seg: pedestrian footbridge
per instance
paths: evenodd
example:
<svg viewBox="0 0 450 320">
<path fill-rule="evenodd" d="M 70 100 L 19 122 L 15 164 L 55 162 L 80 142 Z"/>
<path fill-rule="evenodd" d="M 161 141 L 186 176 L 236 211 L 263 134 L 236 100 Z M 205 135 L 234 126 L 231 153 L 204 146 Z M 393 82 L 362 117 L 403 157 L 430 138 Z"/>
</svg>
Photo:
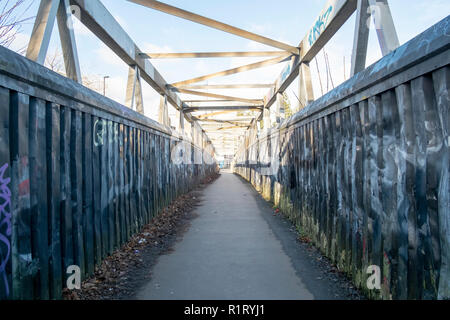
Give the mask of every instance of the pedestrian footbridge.
<svg viewBox="0 0 450 320">
<path fill-rule="evenodd" d="M 93 275 L 95 267 L 149 223 L 167 205 L 219 170 L 217 154 L 230 154 L 231 169 L 205 190 L 203 203 L 198 209 L 199 215 L 173 253 L 158 260 L 151 282 L 143 287 L 137 297 L 145 299 L 296 299 L 333 298 L 329 284 L 313 285 L 314 272 L 306 260 L 296 256 L 295 241 L 286 236 L 272 219 L 270 202 L 306 237 L 369 297 L 376 299 L 442 299 L 450 297 L 450 179 L 449 158 L 450 16 L 408 42 L 400 46 L 386 0 L 329 0 L 311 29 L 298 46 L 285 44 L 157 1 L 149 0 L 128 0 L 130 6 L 142 5 L 142 10 L 157 10 L 273 47 L 277 51 L 245 52 L 154 53 L 141 51 L 100 0 L 41 0 L 29 46 L 25 57 L 0 46 L 0 182 L 1 186 L 0 245 L 0 299 L 61 299 L 71 265 L 79 268 L 83 280 Z M 129 67 L 126 104 L 120 104 L 83 85 L 71 17 L 75 16 Z M 316 100 L 313 96 L 309 64 L 347 20 L 357 15 L 350 79 Z M 151 59 L 267 56 L 267 60 L 170 84 L 152 65 Z M 206 80 L 285 62 L 284 71 L 271 84 L 223 85 L 204 84 Z M 365 24 L 371 15 L 370 5 L 384 5 L 376 32 L 384 58 L 369 67 L 365 67 L 369 31 Z M 58 25 L 67 74 L 61 75 L 43 66 L 54 24 Z M 298 77 L 300 109 L 285 119 L 280 115 L 273 127 L 269 120 L 270 107 L 282 115 L 284 91 Z M 144 115 L 141 81 L 147 82 L 161 97 L 158 122 Z M 222 88 L 267 87 L 268 93 L 258 99 L 219 95 L 208 90 Z M 370 270 L 380 277 L 380 289 L 370 291 L 366 285 Z M 180 114 L 178 127 L 170 126 L 167 105 L 172 105 Z M 182 95 L 205 97 L 209 100 L 182 100 Z M 216 116 L 236 112 L 234 120 Z"/>
</svg>

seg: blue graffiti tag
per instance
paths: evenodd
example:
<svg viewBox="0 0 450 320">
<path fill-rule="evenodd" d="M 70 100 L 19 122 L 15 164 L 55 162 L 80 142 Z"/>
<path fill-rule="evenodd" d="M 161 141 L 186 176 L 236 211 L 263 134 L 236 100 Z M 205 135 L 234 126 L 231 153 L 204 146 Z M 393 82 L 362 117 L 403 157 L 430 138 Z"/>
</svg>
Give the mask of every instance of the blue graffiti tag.
<svg viewBox="0 0 450 320">
<path fill-rule="evenodd" d="M 283 73 L 281 77 L 281 82 L 283 82 L 289 75 L 291 71 L 291 64 L 289 64 Z"/>
<path fill-rule="evenodd" d="M 312 46 L 313 44 L 325 29 L 327 25 L 330 15 L 333 9 L 333 8 L 332 4 L 326 11 L 323 15 L 319 16 L 319 17 L 314 26 L 310 31 L 308 41 L 309 39 L 309 45 Z"/>
<path fill-rule="evenodd" d="M 12 233 L 11 217 L 10 208 L 11 196 L 11 192 L 8 186 L 10 182 L 10 178 L 4 178 L 4 174 L 8 168 L 8 164 L 6 164 L 1 167 L 0 172 L 0 199 L 4 200 L 0 205 L 0 232 L 6 225 L 6 230 L 5 234 L 0 233 L 0 245 L 6 246 L 6 255 L 7 256 L 3 257 L 3 250 L 0 251 L 2 253 L 0 257 L 1 258 L 0 267 L 0 276 L 4 280 L 6 296 L 9 296 L 9 289 L 6 272 L 6 266 L 9 260 L 11 252 L 11 247 L 9 238 Z"/>
</svg>

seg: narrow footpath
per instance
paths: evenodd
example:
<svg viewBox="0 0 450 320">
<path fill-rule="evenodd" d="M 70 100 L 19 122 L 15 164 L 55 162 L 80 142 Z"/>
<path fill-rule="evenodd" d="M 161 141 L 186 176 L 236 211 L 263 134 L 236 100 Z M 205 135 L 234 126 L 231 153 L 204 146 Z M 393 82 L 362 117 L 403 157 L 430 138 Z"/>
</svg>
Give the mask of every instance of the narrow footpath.
<svg viewBox="0 0 450 320">
<path fill-rule="evenodd" d="M 190 227 L 169 253 L 161 256 L 151 270 L 151 280 L 140 289 L 135 298 L 148 300 L 157 299 L 205 299 L 209 300 L 226 299 L 238 300 L 245 299 L 284 300 L 311 299 L 349 299 L 348 293 L 338 285 L 338 281 L 317 266 L 314 260 L 320 260 L 319 255 L 310 253 L 306 245 L 299 242 L 291 224 L 281 217 L 275 216 L 271 205 L 262 199 L 252 186 L 234 174 L 222 172 L 221 177 L 204 190 L 200 206 L 195 209 L 198 217 L 192 220 Z"/>
</svg>

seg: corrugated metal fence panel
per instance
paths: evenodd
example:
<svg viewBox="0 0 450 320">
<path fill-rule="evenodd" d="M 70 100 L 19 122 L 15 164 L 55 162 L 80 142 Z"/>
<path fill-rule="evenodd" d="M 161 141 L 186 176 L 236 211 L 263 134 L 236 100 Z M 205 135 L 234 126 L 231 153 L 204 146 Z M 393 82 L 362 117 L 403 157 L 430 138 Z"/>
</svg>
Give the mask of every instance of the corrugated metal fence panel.
<svg viewBox="0 0 450 320">
<path fill-rule="evenodd" d="M 251 142 L 249 148 L 263 150 L 270 137 L 279 137 L 279 170 L 262 178 L 270 179 L 271 191 L 262 191 L 263 197 L 274 202 L 296 224 L 302 235 L 307 237 L 342 270 L 348 273 L 357 285 L 373 298 L 394 299 L 425 299 L 450 298 L 450 203 L 449 145 L 450 27 L 450 17 L 442 21 L 295 115 L 278 128 Z M 260 191 L 263 186 L 256 178 L 268 164 L 260 162 L 249 166 L 247 149 L 243 148 L 237 153 L 233 170 L 248 180 Z M 382 290 L 368 290 L 366 284 L 368 276 L 366 269 L 374 264 L 381 268 Z"/>
<path fill-rule="evenodd" d="M 183 163 L 175 166 L 170 160 L 171 147 L 181 142 L 180 138 L 171 136 L 171 132 L 157 123 L 126 108 L 0 46 L 0 263 L 0 299 L 60 299 L 67 280 L 66 269 L 72 265 L 80 266 L 83 278 L 93 274 L 94 267 L 137 232 L 178 195 L 188 191 L 203 178 L 215 172 L 217 166 L 214 160 L 198 165 Z M 190 148 L 199 149 L 188 141 L 183 141 Z M 211 160 L 211 156 L 204 152 L 204 157 Z M 194 166 L 201 167 L 193 174 Z"/>
</svg>

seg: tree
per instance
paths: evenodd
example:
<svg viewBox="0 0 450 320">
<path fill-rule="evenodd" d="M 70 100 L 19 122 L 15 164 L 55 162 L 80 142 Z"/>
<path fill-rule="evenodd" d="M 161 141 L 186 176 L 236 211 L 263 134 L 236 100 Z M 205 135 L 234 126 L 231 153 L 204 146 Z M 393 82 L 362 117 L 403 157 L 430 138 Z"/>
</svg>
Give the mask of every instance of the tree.
<svg viewBox="0 0 450 320">
<path fill-rule="evenodd" d="M 285 119 L 286 118 L 288 118 L 292 116 L 293 114 L 291 107 L 291 103 L 288 95 L 285 91 L 282 96 L 283 98 L 282 102 L 282 106 L 284 110 Z M 283 110 L 280 110 L 280 112 L 281 114 Z"/>
<path fill-rule="evenodd" d="M 66 76 L 65 71 L 64 63 L 63 61 L 63 57 L 59 50 L 55 50 L 52 54 L 47 54 L 47 56 L 45 60 L 45 66 L 51 70 L 56 72 L 62 75 Z"/>
<path fill-rule="evenodd" d="M 25 23 L 34 17 L 25 17 L 25 13 L 29 11 L 28 10 L 34 1 L 35 0 L 0 0 L 0 45 L 9 48 Z"/>
<path fill-rule="evenodd" d="M 103 79 L 102 77 L 98 75 L 91 74 L 89 75 L 83 75 L 82 78 L 82 85 L 98 93 L 103 94 Z"/>
<path fill-rule="evenodd" d="M 64 76 L 66 76 L 63 56 L 60 50 L 56 49 L 51 53 L 47 54 L 45 61 L 45 67 L 51 70 Z M 94 74 L 82 75 L 82 84 L 86 87 L 103 95 L 103 77 Z"/>
</svg>

